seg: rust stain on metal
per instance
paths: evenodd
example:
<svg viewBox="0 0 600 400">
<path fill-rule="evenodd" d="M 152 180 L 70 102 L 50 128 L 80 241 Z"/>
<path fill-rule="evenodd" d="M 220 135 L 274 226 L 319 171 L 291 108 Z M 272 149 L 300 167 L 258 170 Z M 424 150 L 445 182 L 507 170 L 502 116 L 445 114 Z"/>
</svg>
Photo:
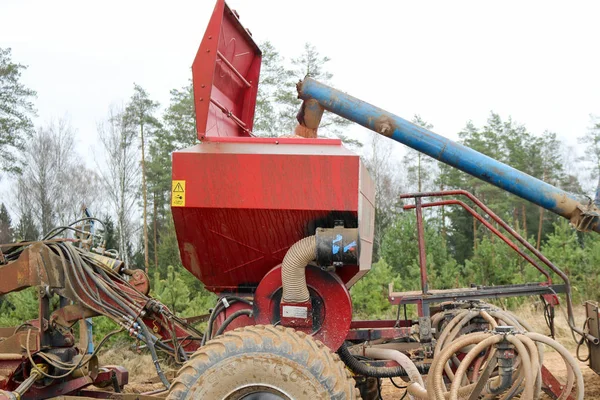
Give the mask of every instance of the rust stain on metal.
<svg viewBox="0 0 600 400">
<path fill-rule="evenodd" d="M 443 147 L 438 154 L 437 159 L 440 160 L 441 160 L 442 156 L 444 153 L 447 147 L 448 143 L 444 143 L 444 146 Z"/>
<path fill-rule="evenodd" d="M 300 124 L 298 124 L 295 129 L 294 134 L 295 135 L 291 137 L 313 138 L 317 138 L 317 129 L 312 129 L 307 127 Z"/>
<path fill-rule="evenodd" d="M 50 320 L 50 324 L 57 324 L 62 326 L 69 327 L 75 322 L 82 319 L 90 317 L 97 316 L 98 314 L 92 310 L 81 305 L 76 304 L 72 304 L 61 308 L 52 313 Z"/>
<path fill-rule="evenodd" d="M 322 116 L 324 112 L 324 108 L 320 105 L 318 101 L 314 99 L 308 99 L 303 102 L 300 110 L 297 116 L 297 120 L 305 127 L 315 131 L 315 135 L 320 124 Z"/>
<path fill-rule="evenodd" d="M 37 331 L 29 336 L 29 342 L 27 345 L 27 330 L 16 332 L 16 333 L 6 338 L 0 342 L 0 354 L 7 355 L 7 354 L 12 355 L 20 352 L 24 354 L 26 349 L 28 345 L 30 350 L 34 354 L 38 349 L 38 335 Z"/>
<path fill-rule="evenodd" d="M 387 137 L 391 137 L 396 127 L 393 120 L 387 115 L 383 115 L 375 120 L 375 130 L 379 133 Z"/>
<path fill-rule="evenodd" d="M 201 277 L 202 275 L 202 270 L 197 255 L 195 248 L 192 243 L 184 243 L 183 248 L 184 246 L 184 252 L 189 256 L 191 263 L 190 261 L 191 272 L 197 277 Z"/>
<path fill-rule="evenodd" d="M 556 200 L 556 204 L 560 207 L 563 212 L 565 216 L 570 216 L 576 211 L 579 204 L 577 201 L 569 197 L 565 194 L 554 194 L 552 197 Z"/>
</svg>

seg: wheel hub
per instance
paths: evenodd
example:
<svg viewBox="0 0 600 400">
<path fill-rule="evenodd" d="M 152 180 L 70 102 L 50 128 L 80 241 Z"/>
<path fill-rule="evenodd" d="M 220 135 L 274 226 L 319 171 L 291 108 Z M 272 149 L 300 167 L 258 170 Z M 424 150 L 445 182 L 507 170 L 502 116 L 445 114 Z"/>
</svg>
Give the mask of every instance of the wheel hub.
<svg viewBox="0 0 600 400">
<path fill-rule="evenodd" d="M 269 386 L 259 385 L 253 385 L 237 390 L 226 398 L 225 400 L 292 400 L 291 398 L 279 390 L 275 388 Z"/>
</svg>

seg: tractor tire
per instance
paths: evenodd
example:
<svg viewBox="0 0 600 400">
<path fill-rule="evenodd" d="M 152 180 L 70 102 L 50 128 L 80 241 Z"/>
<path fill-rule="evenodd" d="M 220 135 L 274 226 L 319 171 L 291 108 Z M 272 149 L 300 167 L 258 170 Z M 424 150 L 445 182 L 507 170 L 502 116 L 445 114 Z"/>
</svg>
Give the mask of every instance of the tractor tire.
<svg viewBox="0 0 600 400">
<path fill-rule="evenodd" d="M 170 389 L 167 400 L 201 399 L 210 400 L 359 400 L 360 394 L 350 373 L 338 356 L 323 344 L 304 333 L 280 326 L 258 325 L 240 328 L 226 333 L 210 341 L 196 352 L 180 370 Z"/>
</svg>

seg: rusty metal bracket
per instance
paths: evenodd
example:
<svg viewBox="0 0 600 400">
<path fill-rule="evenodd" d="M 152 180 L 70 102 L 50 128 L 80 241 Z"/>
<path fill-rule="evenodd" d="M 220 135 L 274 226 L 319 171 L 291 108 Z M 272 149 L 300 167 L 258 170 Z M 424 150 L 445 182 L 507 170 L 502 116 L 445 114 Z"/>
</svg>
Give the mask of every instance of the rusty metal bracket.
<svg viewBox="0 0 600 400">
<path fill-rule="evenodd" d="M 597 226 L 600 219 L 600 210 L 591 202 L 587 205 L 577 205 L 576 210 L 570 220 L 571 224 L 579 231 L 585 232 L 594 231 Z"/>
<path fill-rule="evenodd" d="M 598 303 L 587 301 L 585 304 L 586 311 L 587 325 L 589 332 L 592 336 L 600 337 L 600 328 L 599 307 Z M 600 374 L 600 344 L 588 343 L 589 359 L 589 367 L 598 374 Z"/>
</svg>

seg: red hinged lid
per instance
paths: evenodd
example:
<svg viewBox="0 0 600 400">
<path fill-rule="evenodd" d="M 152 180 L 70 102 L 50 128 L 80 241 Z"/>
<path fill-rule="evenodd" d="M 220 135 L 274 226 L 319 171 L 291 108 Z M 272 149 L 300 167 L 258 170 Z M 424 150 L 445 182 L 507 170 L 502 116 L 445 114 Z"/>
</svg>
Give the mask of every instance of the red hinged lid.
<svg viewBox="0 0 600 400">
<path fill-rule="evenodd" d="M 262 54 L 249 33 L 241 24 L 237 13 L 229 8 L 224 0 L 218 0 L 192 66 L 197 132 L 198 138 L 202 139 L 206 136 L 251 136 Z"/>
</svg>

